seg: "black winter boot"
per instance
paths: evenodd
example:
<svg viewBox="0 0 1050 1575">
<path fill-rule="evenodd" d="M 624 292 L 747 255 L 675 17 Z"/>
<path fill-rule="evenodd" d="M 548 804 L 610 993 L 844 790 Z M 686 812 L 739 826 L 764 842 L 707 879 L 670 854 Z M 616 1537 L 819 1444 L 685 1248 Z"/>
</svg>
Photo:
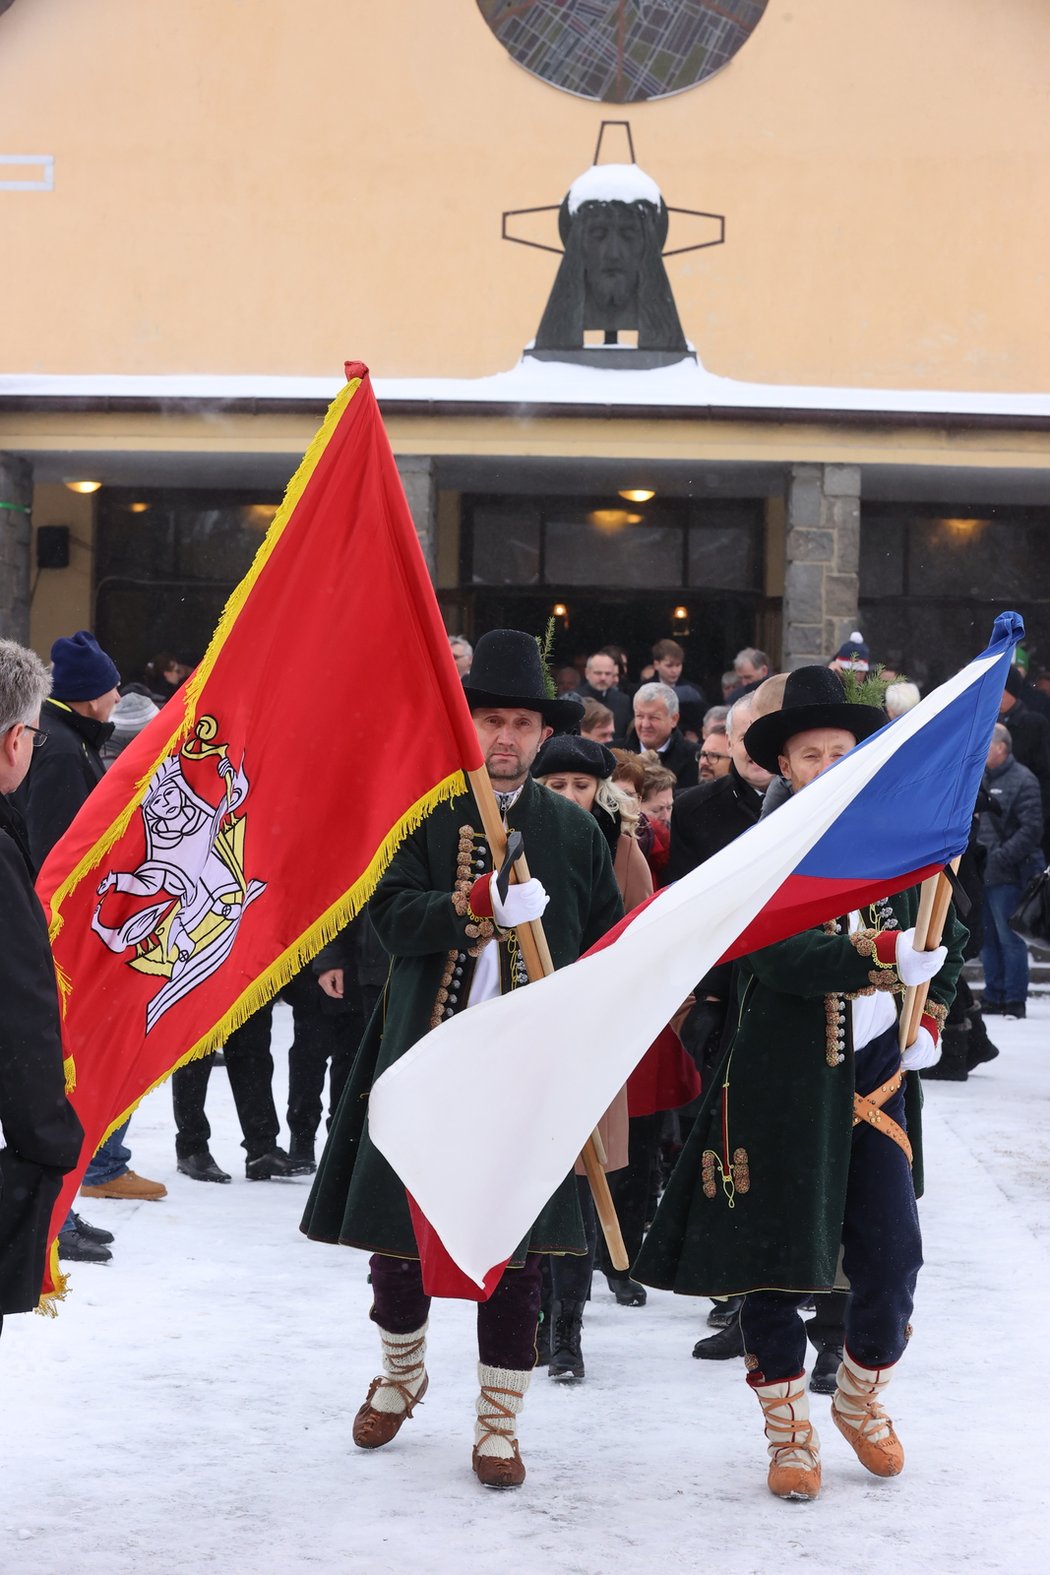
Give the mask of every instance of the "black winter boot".
<svg viewBox="0 0 1050 1575">
<path fill-rule="evenodd" d="M 922 1069 L 920 1074 L 923 1080 L 931 1079 L 936 1080 L 966 1081 L 968 1073 L 969 1049 L 972 1030 L 970 1020 L 966 1018 L 960 1023 L 945 1022 L 940 1039 L 941 1055 L 939 1061 L 933 1066 Z"/>
<path fill-rule="evenodd" d="M 1000 1051 L 991 1040 L 984 1022 L 981 1008 L 976 1004 L 966 1012 L 970 1023 L 970 1029 L 967 1060 L 967 1071 L 973 1071 L 976 1066 L 996 1059 Z"/>
<path fill-rule="evenodd" d="M 709 1328 L 725 1328 L 737 1322 L 743 1302 L 743 1296 L 730 1296 L 714 1303 L 706 1319 Z"/>
<path fill-rule="evenodd" d="M 818 1346 L 816 1358 L 809 1382 L 809 1389 L 813 1392 L 823 1394 L 833 1394 L 837 1386 L 837 1373 L 843 1358 L 843 1348 L 841 1344 L 826 1343 Z"/>
<path fill-rule="evenodd" d="M 744 1355 L 744 1346 L 742 1333 L 738 1319 L 731 1324 L 715 1333 L 697 1342 L 692 1351 L 693 1358 L 704 1360 L 727 1360 Z"/>
<path fill-rule="evenodd" d="M 581 1345 L 584 1301 L 561 1301 L 554 1304 L 553 1331 L 548 1376 L 561 1380 L 582 1380 L 585 1376 L 585 1368 Z"/>
<path fill-rule="evenodd" d="M 552 1354 L 551 1341 L 551 1309 L 548 1303 L 541 1306 L 536 1336 L 536 1342 L 537 1354 L 536 1367 L 549 1366 Z"/>
</svg>

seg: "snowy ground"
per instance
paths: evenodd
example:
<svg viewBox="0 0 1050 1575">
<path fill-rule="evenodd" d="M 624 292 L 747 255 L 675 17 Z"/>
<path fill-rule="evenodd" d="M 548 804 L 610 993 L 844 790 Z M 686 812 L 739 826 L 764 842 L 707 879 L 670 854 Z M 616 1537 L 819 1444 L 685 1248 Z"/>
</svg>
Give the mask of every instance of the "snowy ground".
<svg viewBox="0 0 1050 1575">
<path fill-rule="evenodd" d="M 825 1491 L 815 1505 L 784 1504 L 768 1496 L 758 1407 L 743 1385 L 743 1362 L 700 1364 L 689 1356 L 708 1305 L 652 1292 L 646 1309 L 618 1309 L 600 1281 L 586 1323 L 587 1382 L 573 1389 L 535 1378 L 521 1434 L 529 1481 L 515 1494 L 481 1490 L 469 1470 L 473 1397 L 472 1310 L 461 1304 L 441 1304 L 432 1322 L 429 1398 L 392 1447 L 371 1456 L 352 1447 L 349 1422 L 377 1365 L 363 1255 L 308 1243 L 296 1231 L 307 1182 L 205 1186 L 175 1174 L 169 1093 L 156 1092 L 131 1124 L 135 1168 L 168 1184 L 168 1199 L 151 1205 L 95 1202 L 84 1212 L 119 1235 L 112 1265 L 74 1267 L 72 1293 L 57 1320 L 9 1318 L 0 1348 L 0 1575 L 298 1575 L 302 1572 L 509 1570 L 518 1575 L 713 1569 L 720 1575 L 758 1575 L 796 1565 L 811 1573 L 1035 1571 L 1046 1568 L 1044 1335 L 1050 1291 L 1049 1001 L 1032 1002 L 1027 1022 L 992 1025 L 1003 1055 L 963 1084 L 927 1084 L 927 1195 L 922 1206 L 927 1265 L 920 1282 L 914 1339 L 889 1398 L 909 1458 L 905 1476 L 887 1483 L 866 1475 L 830 1422 L 823 1427 Z M 209 1104 L 217 1159 L 239 1173 L 236 1124 L 223 1072 L 215 1072 Z M 278 1034 L 287 1043 L 291 1017 L 280 1007 Z"/>
</svg>

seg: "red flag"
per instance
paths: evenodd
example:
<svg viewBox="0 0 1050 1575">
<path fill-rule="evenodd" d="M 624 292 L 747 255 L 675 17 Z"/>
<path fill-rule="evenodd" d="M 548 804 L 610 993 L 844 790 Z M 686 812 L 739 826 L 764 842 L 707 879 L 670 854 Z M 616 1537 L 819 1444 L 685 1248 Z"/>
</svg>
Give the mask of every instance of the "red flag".
<svg viewBox="0 0 1050 1575">
<path fill-rule="evenodd" d="M 248 573 L 231 597 L 202 664 L 183 689 L 116 762 L 44 864 L 37 888 L 48 912 L 62 1004 L 67 1081 L 86 1135 L 80 1168 L 67 1178 L 51 1223 L 56 1234 L 94 1150 L 152 1088 L 185 1062 L 207 1053 L 276 992 L 368 899 L 398 843 L 436 804 L 466 790 L 463 772 L 482 765 L 477 739 L 365 366 L 347 363 L 348 384 L 332 405 Z M 60 1293 L 62 1282 L 54 1246 L 43 1294 Z"/>
</svg>

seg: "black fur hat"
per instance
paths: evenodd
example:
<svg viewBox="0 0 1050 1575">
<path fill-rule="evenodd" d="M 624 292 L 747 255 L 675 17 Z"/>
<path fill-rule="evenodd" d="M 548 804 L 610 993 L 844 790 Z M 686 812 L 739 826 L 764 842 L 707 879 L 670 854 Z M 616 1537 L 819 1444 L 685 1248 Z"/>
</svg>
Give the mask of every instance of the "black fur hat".
<svg viewBox="0 0 1050 1575">
<path fill-rule="evenodd" d="M 462 686 L 471 710 L 485 707 L 529 709 L 539 712 L 547 724 L 562 732 L 577 727 L 585 709 L 580 701 L 552 698 L 548 695 L 540 649 L 534 637 L 518 630 L 498 629 L 483 634 L 475 645 L 471 669 Z"/>
<path fill-rule="evenodd" d="M 616 758 L 608 748 L 595 740 L 575 735 L 560 735 L 548 739 L 542 746 L 532 767 L 532 774 L 537 777 L 561 773 L 590 775 L 601 781 L 610 777 L 617 766 Z"/>
<path fill-rule="evenodd" d="M 879 707 L 849 703 L 839 676 L 825 666 L 809 666 L 794 670 L 787 678 L 781 709 L 754 720 L 744 737 L 744 745 L 752 760 L 764 769 L 779 774 L 779 758 L 790 738 L 801 732 L 819 728 L 841 728 L 852 734 L 858 743 L 867 738 L 887 724 L 888 718 Z"/>
</svg>

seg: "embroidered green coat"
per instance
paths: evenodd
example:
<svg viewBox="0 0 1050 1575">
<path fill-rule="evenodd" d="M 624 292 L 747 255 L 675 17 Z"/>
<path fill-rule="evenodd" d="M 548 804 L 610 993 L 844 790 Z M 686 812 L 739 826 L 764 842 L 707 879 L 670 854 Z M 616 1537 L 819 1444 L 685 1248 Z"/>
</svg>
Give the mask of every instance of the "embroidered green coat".
<svg viewBox="0 0 1050 1575">
<path fill-rule="evenodd" d="M 835 1287 L 851 1149 L 854 1091 L 869 1095 L 871 1088 L 855 1088 L 851 1014 L 843 995 L 894 985 L 899 1009 L 901 987 L 893 970 L 876 969 L 858 947 L 865 930 L 913 926 L 919 891 L 917 887 L 861 911 L 862 931 L 852 936 L 813 929 L 749 955 L 739 963 L 738 1023 L 731 1047 L 683 1149 L 633 1271 L 643 1283 L 689 1295 L 722 1296 L 760 1289 L 823 1290 Z M 930 986 L 929 1001 L 946 1009 L 954 997 L 966 933 L 952 910 L 943 936 L 949 958 Z M 922 1190 L 921 1085 L 917 1074 L 906 1076 L 906 1110 L 917 1196 Z"/>
<path fill-rule="evenodd" d="M 465 1007 L 481 938 L 467 911 L 465 896 L 477 876 L 492 868 L 474 797 L 469 794 L 439 808 L 399 847 L 369 906 L 375 930 L 393 960 L 386 989 L 367 1028 L 330 1131 L 301 1227 L 310 1238 L 413 1259 L 418 1255 L 403 1186 L 368 1136 L 367 1101 L 373 1081 L 433 1026 Z M 529 779 L 507 817 L 508 827 L 521 830 L 530 871 L 551 895 L 542 923 L 556 968 L 574 961 L 623 916 L 606 839 L 593 816 Z M 584 1252 L 586 1245 L 575 1184 L 570 1175 L 548 1203 L 515 1261 L 520 1261 L 524 1250 Z M 514 939 L 499 941 L 503 993 L 527 982 Z M 498 1142 L 498 1133 L 478 1132 L 478 1146 Z M 495 1077 L 501 1047 L 492 1045 Z"/>
</svg>

